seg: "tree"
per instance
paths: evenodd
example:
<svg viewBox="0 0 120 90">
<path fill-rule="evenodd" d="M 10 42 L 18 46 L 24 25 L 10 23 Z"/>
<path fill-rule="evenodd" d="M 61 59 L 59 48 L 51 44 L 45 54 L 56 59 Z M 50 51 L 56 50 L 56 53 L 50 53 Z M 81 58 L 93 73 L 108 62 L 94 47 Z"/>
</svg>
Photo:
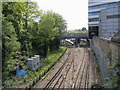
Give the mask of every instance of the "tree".
<svg viewBox="0 0 120 90">
<path fill-rule="evenodd" d="M 80 30 L 84 31 L 88 30 L 84 27 Z"/>
<path fill-rule="evenodd" d="M 64 33 L 66 28 L 67 28 L 67 27 L 66 23 L 67 25 L 66 20 L 64 20 L 62 16 L 57 13 L 53 13 L 53 17 L 55 20 L 55 27 L 58 27 L 59 35 L 60 36 Z"/>
<path fill-rule="evenodd" d="M 3 67 L 3 71 L 8 73 L 6 74 L 7 76 L 10 72 L 14 71 L 13 67 L 14 68 L 13 64 L 15 64 L 13 61 L 15 60 L 13 59 L 19 51 L 20 49 L 20 43 L 16 40 L 18 40 L 15 30 L 11 22 L 7 21 L 8 20 L 3 20 L 2 25 L 2 40 L 3 38 L 2 42 L 3 48 L 2 46 L 2 51 L 3 63 L 2 61 Z"/>
<path fill-rule="evenodd" d="M 66 22 L 63 18 L 62 16 L 57 13 L 53 13 L 53 17 L 55 20 L 55 26 L 53 26 L 58 28 L 58 33 L 55 37 L 54 40 L 51 41 L 49 45 L 51 51 L 56 50 L 54 49 L 59 49 L 60 41 L 61 36 L 65 33 L 65 29 L 67 28 L 66 23 Z M 52 12 L 51 11 L 51 13 L 52 13 Z"/>
<path fill-rule="evenodd" d="M 53 13 L 49 12 L 47 12 L 41 16 L 41 19 L 38 25 L 38 32 L 40 43 L 42 43 L 43 50 L 43 54 L 45 54 L 42 56 L 46 57 L 47 55 L 48 49 L 48 45 L 51 40 L 53 40 L 58 32 L 58 28 L 53 26 L 55 26 L 55 19 L 53 17 Z"/>
<path fill-rule="evenodd" d="M 31 42 L 31 33 L 29 31 L 28 27 L 30 22 L 34 22 L 34 18 L 35 19 L 40 16 L 41 12 L 41 11 L 38 10 L 38 8 L 37 3 L 33 2 L 4 2 L 3 5 L 3 15 L 6 19 L 7 20 L 11 22 L 12 22 L 13 25 L 15 29 L 16 35 L 17 33 L 18 40 L 21 44 L 21 51 L 25 51 L 28 55 L 29 50 L 30 51 L 32 47 L 30 40 Z"/>
<path fill-rule="evenodd" d="M 3 76 L 4 74 L 3 80 L 3 84 L 8 87 L 9 86 L 10 86 L 14 83 L 9 83 L 11 80 L 11 82 L 15 80 L 13 78 L 14 76 L 17 80 L 17 77 L 15 77 L 16 73 L 16 69 L 23 69 L 27 70 L 26 62 L 27 58 L 32 56 L 36 54 L 38 54 L 46 58 L 49 49 L 49 47 L 51 51 L 59 48 L 60 43 L 60 39 L 66 28 L 66 22 L 61 15 L 58 14 L 51 11 L 44 12 L 44 13 L 38 10 L 38 8 L 37 3 L 31 2 L 18 2 L 15 0 L 14 1 L 16 2 L 3 2 L 3 6 L 2 15 L 3 15 L 2 22 L 2 47 L 3 45 L 2 49 L 3 53 L 2 52 L 3 62 L 2 61 L 3 69 Z M 39 22 L 36 22 L 36 18 L 37 19 L 40 18 Z M 28 0 L 24 0 L 26 1 Z"/>
<path fill-rule="evenodd" d="M 33 29 L 32 34 L 33 35 L 32 38 L 33 36 L 32 41 L 33 41 L 32 44 L 33 48 L 40 51 L 37 52 L 45 57 L 47 56 L 48 49 L 49 47 L 51 51 L 52 50 L 58 48 L 60 43 L 60 35 L 61 35 L 63 30 L 65 27 L 65 21 L 62 17 L 62 16 L 58 14 L 51 11 L 48 11 L 44 13 L 41 16 L 41 18 L 39 22 L 37 23 L 38 22 L 31 23 L 30 28 Z M 39 28 L 36 28 L 37 27 Z"/>
</svg>

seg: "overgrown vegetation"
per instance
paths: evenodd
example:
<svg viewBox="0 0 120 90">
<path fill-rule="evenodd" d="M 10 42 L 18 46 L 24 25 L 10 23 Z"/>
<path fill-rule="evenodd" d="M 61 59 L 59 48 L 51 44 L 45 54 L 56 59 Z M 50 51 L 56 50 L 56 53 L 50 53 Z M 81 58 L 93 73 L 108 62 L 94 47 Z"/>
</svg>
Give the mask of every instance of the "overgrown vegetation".
<svg viewBox="0 0 120 90">
<path fill-rule="evenodd" d="M 115 75 L 110 78 L 112 80 L 108 83 L 111 87 L 112 85 L 112 88 L 116 88 L 114 89 L 119 90 L 120 88 L 120 55 L 119 57 L 115 57 L 117 58 L 113 61 L 113 65 L 109 67 L 109 69 L 114 71 L 115 73 Z"/>
<path fill-rule="evenodd" d="M 3 62 L 2 60 L 3 74 L 3 86 L 5 86 L 9 87 L 12 85 L 16 84 L 17 81 L 21 81 L 20 83 L 24 82 L 20 80 L 22 79 L 21 78 L 16 76 L 16 69 L 23 69 L 27 70 L 26 64 L 27 60 L 27 58 L 32 56 L 36 54 L 40 55 L 42 58 L 46 58 L 49 52 L 58 50 L 60 45 L 60 39 L 63 32 L 64 34 L 64 32 L 66 28 L 66 22 L 61 15 L 58 14 L 51 11 L 43 12 L 38 9 L 38 7 L 37 3 L 33 2 L 3 2 L 2 7 L 3 7 L 2 14 L 3 15 L 2 22 L 2 54 Z M 28 74 L 32 75 L 32 74 L 28 72 Z M 25 81 L 26 83 L 27 79 L 25 79 L 24 83 Z M 36 75 L 35 73 L 34 77 Z M 24 78 L 28 78 L 26 77 L 25 77 Z"/>
<path fill-rule="evenodd" d="M 93 82 L 91 86 L 91 89 L 102 89 L 104 87 L 100 85 L 95 82 Z"/>
<path fill-rule="evenodd" d="M 92 49 L 92 52 L 94 56 L 94 62 L 96 71 L 97 79 L 95 82 L 92 82 L 91 87 L 91 89 L 101 89 L 105 87 L 102 85 L 101 77 L 100 72 L 101 74 L 99 63 L 97 59 L 97 57 L 94 51 Z"/>
<path fill-rule="evenodd" d="M 66 49 L 66 47 L 61 47 L 60 49 L 53 51 L 49 52 L 49 55 L 48 53 L 47 58 L 42 59 L 43 64 L 44 65 L 35 72 L 31 71 L 30 71 L 26 68 L 25 70 L 27 71 L 28 75 L 24 77 L 21 77 L 17 76 L 11 77 L 11 79 L 10 80 L 6 80 L 4 83 L 4 87 L 7 88 L 11 87 L 16 88 L 14 87 L 21 88 L 25 88 L 25 86 L 27 86 L 31 81 L 35 79 L 35 77 L 39 76 L 37 75 L 42 75 L 44 72 L 45 71 L 49 68 L 51 64 L 55 62 L 62 54 Z"/>
<path fill-rule="evenodd" d="M 112 88 L 116 88 L 114 89 L 119 90 L 120 88 L 120 56 L 116 57 L 113 61 L 112 58 L 112 52 L 111 51 L 107 54 L 106 58 L 109 62 L 109 67 L 108 68 L 111 72 L 111 76 L 106 78 L 110 81 L 106 83 L 105 84 L 105 85 L 111 87 Z"/>
</svg>

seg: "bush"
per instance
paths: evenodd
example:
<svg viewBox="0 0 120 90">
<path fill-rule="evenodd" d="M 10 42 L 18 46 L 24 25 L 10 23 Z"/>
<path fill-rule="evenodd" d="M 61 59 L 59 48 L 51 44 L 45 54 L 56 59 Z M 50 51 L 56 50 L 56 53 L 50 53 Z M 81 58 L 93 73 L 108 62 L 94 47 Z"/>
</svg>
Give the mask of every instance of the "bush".
<svg viewBox="0 0 120 90">
<path fill-rule="evenodd" d="M 94 82 L 93 82 L 91 86 L 92 90 L 94 88 L 100 89 L 104 87 L 100 85 Z"/>
</svg>

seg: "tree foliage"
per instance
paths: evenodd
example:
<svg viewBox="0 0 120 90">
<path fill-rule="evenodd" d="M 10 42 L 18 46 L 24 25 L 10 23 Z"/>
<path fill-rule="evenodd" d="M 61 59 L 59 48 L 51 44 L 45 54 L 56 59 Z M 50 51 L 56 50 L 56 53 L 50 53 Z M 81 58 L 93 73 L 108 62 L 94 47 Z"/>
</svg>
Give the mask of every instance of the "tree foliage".
<svg viewBox="0 0 120 90">
<path fill-rule="evenodd" d="M 6 80 L 10 80 L 15 74 L 16 69 L 22 69 L 20 68 L 27 69 L 27 67 L 25 67 L 26 63 L 26 58 L 29 57 L 33 56 L 34 54 L 38 54 L 42 56 L 42 57 L 46 57 L 49 50 L 50 49 L 51 51 L 59 48 L 60 43 L 60 37 L 65 30 L 66 28 L 66 22 L 63 18 L 62 16 L 57 13 L 51 11 L 43 12 L 38 9 L 38 7 L 37 3 L 33 2 L 3 2 L 2 8 L 3 6 L 2 15 L 3 15 L 2 22 L 2 47 L 3 45 L 2 49 L 3 53 L 2 54 L 3 60 L 2 65 L 3 63 L 3 75 L 5 75 L 4 80 L 3 78 L 3 83 L 5 87 L 9 86 L 9 83 L 7 86 L 6 81 Z"/>
<path fill-rule="evenodd" d="M 88 30 L 84 27 L 81 29 L 77 29 L 66 31 L 69 33 L 82 33 L 80 34 L 84 33 L 88 33 Z"/>
<path fill-rule="evenodd" d="M 108 68 L 116 73 L 114 74 L 116 75 L 111 76 L 110 81 L 108 84 L 113 88 L 116 88 L 114 89 L 119 90 L 120 88 L 120 56 L 116 57 L 114 61 L 113 60 L 113 64 Z"/>
</svg>

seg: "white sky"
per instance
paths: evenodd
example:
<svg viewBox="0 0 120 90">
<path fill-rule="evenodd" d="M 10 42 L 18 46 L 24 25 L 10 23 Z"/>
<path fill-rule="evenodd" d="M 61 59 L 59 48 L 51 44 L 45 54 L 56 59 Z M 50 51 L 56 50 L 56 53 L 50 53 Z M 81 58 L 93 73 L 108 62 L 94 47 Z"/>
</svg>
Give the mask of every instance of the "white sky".
<svg viewBox="0 0 120 90">
<path fill-rule="evenodd" d="M 37 2 L 41 10 L 46 10 L 44 11 L 51 10 L 54 12 L 58 13 L 63 16 L 63 17 L 67 22 L 68 30 L 78 29 L 82 29 L 80 28 L 84 27 L 88 28 L 88 0 L 33 0 Z"/>
</svg>

